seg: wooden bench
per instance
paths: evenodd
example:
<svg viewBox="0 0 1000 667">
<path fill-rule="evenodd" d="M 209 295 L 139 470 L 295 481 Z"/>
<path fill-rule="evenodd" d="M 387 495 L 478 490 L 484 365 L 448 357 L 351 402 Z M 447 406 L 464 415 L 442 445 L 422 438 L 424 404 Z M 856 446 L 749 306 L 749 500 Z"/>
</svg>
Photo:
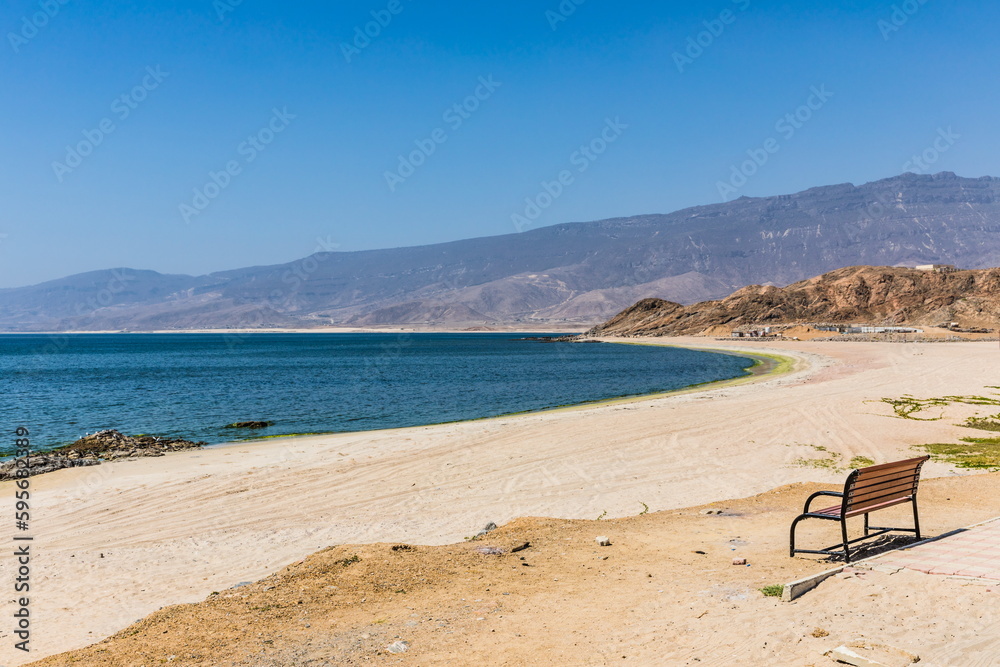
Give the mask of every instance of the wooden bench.
<svg viewBox="0 0 1000 667">
<path fill-rule="evenodd" d="M 820 491 L 813 494 L 806 501 L 803 512 L 792 523 L 790 533 L 790 557 L 798 553 L 809 553 L 831 555 L 843 555 L 846 562 L 850 562 L 850 545 L 857 542 L 879 536 L 890 531 L 913 532 L 918 540 L 921 539 L 916 496 L 921 466 L 928 460 L 929 455 L 910 459 L 853 470 L 847 478 L 843 492 Z M 843 544 L 819 550 L 795 549 L 795 530 L 798 522 L 810 518 L 840 521 Z M 869 526 L 868 513 L 907 502 L 912 503 L 914 528 L 898 528 Z M 864 536 L 848 541 L 847 519 L 864 514 Z M 841 497 L 841 504 L 810 512 L 810 503 L 819 496 Z"/>
</svg>

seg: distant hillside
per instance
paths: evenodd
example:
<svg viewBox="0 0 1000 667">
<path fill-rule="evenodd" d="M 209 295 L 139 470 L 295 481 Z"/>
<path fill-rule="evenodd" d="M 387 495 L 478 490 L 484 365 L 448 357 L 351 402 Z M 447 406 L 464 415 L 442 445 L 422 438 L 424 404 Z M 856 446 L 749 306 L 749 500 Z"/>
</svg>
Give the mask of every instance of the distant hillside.
<svg viewBox="0 0 1000 667">
<path fill-rule="evenodd" d="M 589 325 L 606 319 L 640 298 L 655 296 L 686 304 L 719 297 L 752 283 L 783 285 L 847 265 L 910 265 L 941 262 L 976 269 L 1000 264 L 1000 178 L 967 179 L 944 173 L 931 176 L 908 174 L 858 186 L 846 184 L 814 188 L 797 194 L 736 200 L 666 214 L 557 225 L 514 234 L 417 247 L 357 252 L 322 252 L 289 264 L 241 269 L 196 277 L 123 269 L 87 273 L 24 288 L 0 290 L 0 330 L 149 329 L 344 325 L 441 324 L 476 326 L 504 323 L 536 328 L 555 323 Z"/>
<path fill-rule="evenodd" d="M 902 268 L 861 266 L 841 269 L 781 288 L 757 285 L 746 287 L 721 300 L 704 302 L 688 306 L 655 298 L 645 299 L 626 309 L 607 322 L 590 330 L 586 335 L 603 336 L 652 336 L 696 334 L 721 326 L 732 327 L 751 324 L 769 325 L 804 323 L 903 325 L 936 325 L 956 322 L 963 327 L 995 328 L 1000 326 L 1000 269 L 964 270 L 951 273 L 936 273 Z"/>
</svg>

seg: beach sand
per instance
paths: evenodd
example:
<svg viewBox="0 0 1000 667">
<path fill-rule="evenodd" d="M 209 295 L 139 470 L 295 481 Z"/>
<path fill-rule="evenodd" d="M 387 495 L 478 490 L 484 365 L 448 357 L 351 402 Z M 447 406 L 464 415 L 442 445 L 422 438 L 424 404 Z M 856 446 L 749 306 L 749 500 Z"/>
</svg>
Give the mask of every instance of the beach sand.
<svg viewBox="0 0 1000 667">
<path fill-rule="evenodd" d="M 458 543 L 490 521 L 502 524 L 524 515 L 587 520 L 633 516 L 650 507 L 643 521 L 670 517 L 664 511 L 747 497 L 784 485 L 803 482 L 841 484 L 850 458 L 862 455 L 880 462 L 913 456 L 912 445 L 955 441 L 970 431 L 955 425 L 967 416 L 996 413 L 997 407 L 953 405 L 938 409 L 945 419 L 924 421 L 897 419 L 882 398 L 903 396 L 984 395 L 996 381 L 996 343 L 908 344 L 820 342 L 734 342 L 675 338 L 655 343 L 774 352 L 797 360 L 791 372 L 745 383 L 650 399 L 469 422 L 377 432 L 316 436 L 238 444 L 33 477 L 35 542 L 32 578 L 32 654 L 18 655 L 7 627 L 0 629 L 0 665 L 15 665 L 101 640 L 165 605 L 198 601 L 241 582 L 258 580 L 326 546 L 394 541 L 433 546 Z M 943 530 L 1000 514 L 996 498 L 970 486 L 970 501 L 932 519 Z M 770 538 L 761 548 L 780 555 L 788 525 L 782 512 L 772 521 L 736 529 L 745 537 L 754 529 Z M 604 619 L 591 618 L 611 636 L 626 636 L 618 604 L 608 605 Z M 776 562 L 774 576 L 824 569 L 810 560 L 788 559 Z M 939 462 L 925 466 L 924 477 L 966 476 Z M 985 484 L 997 476 L 945 480 L 950 484 Z M 13 559 L 6 552 L 1 559 L 4 580 L 12 580 Z M 805 487 L 784 502 L 790 507 L 804 500 Z M 802 462 L 829 458 L 837 470 Z M 6 599 L 1 612 L 9 619 L 14 606 Z M 723 620 L 711 629 L 724 634 L 728 624 Z M 588 605 L 567 595 L 565 605 Z M 786 623 L 788 613 L 781 611 L 774 623 Z M 754 617 L 766 635 L 767 619 Z M 698 585 L 695 577 L 680 589 Z"/>
</svg>

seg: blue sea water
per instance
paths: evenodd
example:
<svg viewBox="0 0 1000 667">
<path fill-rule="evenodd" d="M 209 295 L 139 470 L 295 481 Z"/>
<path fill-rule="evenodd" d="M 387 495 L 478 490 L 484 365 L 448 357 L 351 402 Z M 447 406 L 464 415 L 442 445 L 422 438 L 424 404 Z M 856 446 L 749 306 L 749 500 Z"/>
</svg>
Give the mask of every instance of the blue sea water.
<svg viewBox="0 0 1000 667">
<path fill-rule="evenodd" d="M 672 348 L 610 344 L 546 343 L 518 339 L 529 334 L 492 333 L 458 334 L 296 334 L 262 333 L 254 334 L 134 334 L 0 335 L 0 429 L 10 437 L 0 438 L 0 456 L 12 454 L 14 428 L 24 425 L 31 430 L 33 447 L 41 449 L 66 444 L 97 430 L 113 428 L 128 434 L 152 434 L 218 443 L 236 439 L 285 434 L 371 430 L 487 417 L 624 396 L 648 394 L 742 375 L 754 362 L 743 357 Z M 253 432 L 224 429 L 225 424 L 247 420 L 274 421 L 269 429 Z"/>
</svg>

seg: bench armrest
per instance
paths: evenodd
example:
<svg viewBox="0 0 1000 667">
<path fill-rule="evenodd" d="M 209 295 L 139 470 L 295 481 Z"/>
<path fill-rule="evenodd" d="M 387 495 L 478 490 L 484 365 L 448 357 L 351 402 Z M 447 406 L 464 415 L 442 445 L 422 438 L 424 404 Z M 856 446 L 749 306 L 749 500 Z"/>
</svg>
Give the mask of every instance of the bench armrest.
<svg viewBox="0 0 1000 667">
<path fill-rule="evenodd" d="M 803 513 L 809 513 L 809 507 L 812 501 L 816 498 L 822 496 L 830 496 L 842 498 L 844 494 L 842 492 L 824 491 L 820 491 L 814 493 L 810 496 L 805 503 Z"/>
</svg>

